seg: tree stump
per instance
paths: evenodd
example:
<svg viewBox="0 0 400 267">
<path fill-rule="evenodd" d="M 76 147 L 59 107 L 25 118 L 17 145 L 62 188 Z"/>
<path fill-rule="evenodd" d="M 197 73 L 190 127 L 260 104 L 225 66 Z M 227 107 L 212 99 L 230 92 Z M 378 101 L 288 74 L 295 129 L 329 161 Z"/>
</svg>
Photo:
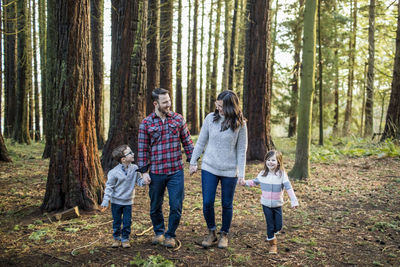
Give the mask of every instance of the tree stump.
<svg viewBox="0 0 400 267">
<path fill-rule="evenodd" d="M 79 217 L 80 215 L 78 206 L 76 206 L 72 208 L 59 213 L 54 214 L 53 217 L 54 219 L 59 221 L 60 220 L 67 220 Z"/>
</svg>

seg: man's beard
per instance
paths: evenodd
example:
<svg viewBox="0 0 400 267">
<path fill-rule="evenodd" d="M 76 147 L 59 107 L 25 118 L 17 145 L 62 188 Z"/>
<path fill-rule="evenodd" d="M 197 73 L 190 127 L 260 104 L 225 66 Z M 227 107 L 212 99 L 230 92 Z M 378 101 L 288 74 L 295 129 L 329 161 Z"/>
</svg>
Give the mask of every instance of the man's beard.
<svg viewBox="0 0 400 267">
<path fill-rule="evenodd" d="M 159 112 L 165 115 L 167 115 L 169 112 L 169 108 L 161 108 L 160 107 Z"/>
</svg>

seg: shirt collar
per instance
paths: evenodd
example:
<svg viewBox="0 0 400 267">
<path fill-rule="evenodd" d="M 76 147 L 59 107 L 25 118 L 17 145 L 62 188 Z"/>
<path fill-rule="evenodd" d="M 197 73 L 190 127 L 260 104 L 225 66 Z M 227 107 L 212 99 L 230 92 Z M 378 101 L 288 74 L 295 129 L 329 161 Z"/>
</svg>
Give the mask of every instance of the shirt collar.
<svg viewBox="0 0 400 267">
<path fill-rule="evenodd" d="M 157 114 L 155 111 L 151 114 L 152 119 L 154 120 L 156 118 L 160 118 L 161 119 Z M 166 114 L 166 117 L 172 117 L 173 113 L 174 112 L 170 111 Z"/>
</svg>

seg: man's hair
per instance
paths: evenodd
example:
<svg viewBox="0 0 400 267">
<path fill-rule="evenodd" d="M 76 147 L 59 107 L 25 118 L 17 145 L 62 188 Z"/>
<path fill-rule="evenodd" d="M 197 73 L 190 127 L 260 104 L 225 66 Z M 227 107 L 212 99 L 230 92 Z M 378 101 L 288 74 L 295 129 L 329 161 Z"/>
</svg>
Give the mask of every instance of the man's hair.
<svg viewBox="0 0 400 267">
<path fill-rule="evenodd" d="M 121 159 L 124 157 L 125 157 L 124 151 L 128 148 L 128 145 L 126 144 L 122 144 L 124 145 L 121 145 L 116 148 L 112 151 L 112 155 L 113 159 L 120 163 L 121 163 Z"/>
<path fill-rule="evenodd" d="M 151 97 L 153 102 L 156 101 L 158 101 L 159 97 L 159 95 L 162 95 L 169 94 L 169 91 L 165 89 L 161 88 L 156 88 L 156 89 L 152 91 Z"/>
</svg>

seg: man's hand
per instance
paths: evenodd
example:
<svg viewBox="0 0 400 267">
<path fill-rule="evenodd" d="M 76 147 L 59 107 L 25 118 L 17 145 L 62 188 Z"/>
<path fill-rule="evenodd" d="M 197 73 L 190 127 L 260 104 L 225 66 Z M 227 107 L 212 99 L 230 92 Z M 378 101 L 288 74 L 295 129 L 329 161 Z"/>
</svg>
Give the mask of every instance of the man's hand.
<svg viewBox="0 0 400 267">
<path fill-rule="evenodd" d="M 195 173 L 196 171 L 197 173 L 197 165 L 190 165 L 189 170 L 189 174 L 191 175 Z"/>
<path fill-rule="evenodd" d="M 244 186 L 246 183 L 244 179 L 245 178 L 240 178 L 239 177 L 238 182 L 241 186 Z"/>
<path fill-rule="evenodd" d="M 100 208 L 100 212 L 104 212 L 107 208 L 108 207 L 101 206 Z"/>
<path fill-rule="evenodd" d="M 145 184 L 147 185 L 151 183 L 151 179 L 149 173 L 143 173 L 143 177 L 144 183 Z"/>
</svg>

